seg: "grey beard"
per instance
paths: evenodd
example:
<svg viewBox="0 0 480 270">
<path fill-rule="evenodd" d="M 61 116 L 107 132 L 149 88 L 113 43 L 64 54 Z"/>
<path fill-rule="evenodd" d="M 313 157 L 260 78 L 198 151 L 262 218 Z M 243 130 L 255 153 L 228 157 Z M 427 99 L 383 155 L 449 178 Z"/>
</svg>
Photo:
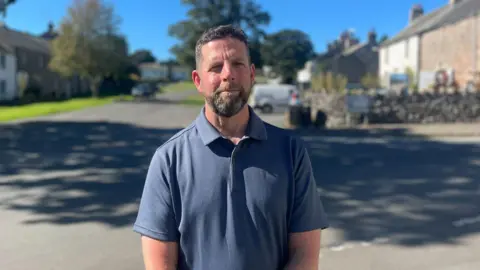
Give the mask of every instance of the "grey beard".
<svg viewBox="0 0 480 270">
<path fill-rule="evenodd" d="M 213 110 L 215 114 L 224 117 L 229 118 L 237 114 L 245 105 L 248 101 L 248 96 L 246 96 L 244 91 L 241 91 L 237 96 L 230 98 L 222 98 L 221 92 L 215 92 L 212 97 L 208 98 L 207 101 Z"/>
</svg>

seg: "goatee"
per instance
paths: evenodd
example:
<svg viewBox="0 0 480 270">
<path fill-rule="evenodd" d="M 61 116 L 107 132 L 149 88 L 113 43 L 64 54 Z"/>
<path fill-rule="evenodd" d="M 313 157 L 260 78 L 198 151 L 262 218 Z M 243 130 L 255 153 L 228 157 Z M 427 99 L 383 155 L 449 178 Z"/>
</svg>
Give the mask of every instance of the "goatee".
<svg viewBox="0 0 480 270">
<path fill-rule="evenodd" d="M 216 114 L 223 117 L 229 118 L 235 115 L 245 106 L 248 101 L 249 95 L 249 91 L 247 92 L 243 87 L 239 86 L 238 87 L 230 88 L 226 90 L 219 88 L 213 93 L 211 97 L 206 98 L 207 102 L 210 106 L 214 112 Z"/>
</svg>

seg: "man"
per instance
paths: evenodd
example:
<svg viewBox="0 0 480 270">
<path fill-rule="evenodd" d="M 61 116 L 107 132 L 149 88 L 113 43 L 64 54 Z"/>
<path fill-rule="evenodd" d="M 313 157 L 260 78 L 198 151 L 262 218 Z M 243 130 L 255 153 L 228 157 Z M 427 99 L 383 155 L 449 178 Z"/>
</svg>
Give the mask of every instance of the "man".
<svg viewBox="0 0 480 270">
<path fill-rule="evenodd" d="M 318 269 L 321 230 L 328 227 L 322 204 L 318 196 L 309 158 L 303 143 L 284 130 L 263 122 L 247 104 L 255 76 L 255 67 L 250 62 L 247 40 L 243 31 L 231 26 L 219 26 L 205 32 L 197 43 L 195 52 L 197 67 L 192 73 L 192 78 L 200 94 L 204 96 L 206 103 L 197 118 L 192 124 L 175 135 L 156 150 L 149 168 L 134 230 L 141 234 L 144 262 L 147 270 L 185 269 L 204 270 L 229 270 Z"/>
</svg>

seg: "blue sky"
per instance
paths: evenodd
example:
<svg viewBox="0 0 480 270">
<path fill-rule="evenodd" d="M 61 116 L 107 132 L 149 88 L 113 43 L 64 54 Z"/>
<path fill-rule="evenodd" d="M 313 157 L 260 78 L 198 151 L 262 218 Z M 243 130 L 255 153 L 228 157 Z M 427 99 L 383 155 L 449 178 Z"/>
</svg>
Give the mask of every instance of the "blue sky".
<svg viewBox="0 0 480 270">
<path fill-rule="evenodd" d="M 365 40 L 369 30 L 373 28 L 377 31 L 378 35 L 387 34 L 392 36 L 406 26 L 408 20 L 409 10 L 413 4 L 421 3 L 427 13 L 448 3 L 448 0 L 297 0 L 257 0 L 259 4 L 270 13 L 272 19 L 270 25 L 265 29 L 270 33 L 286 28 L 302 30 L 310 36 L 317 52 L 324 51 L 327 43 L 338 37 L 341 31 L 352 28 L 361 39 Z M 141 48 L 150 49 L 158 59 L 164 60 L 170 57 L 169 48 L 178 41 L 168 35 L 168 26 L 186 18 L 187 7 L 181 4 L 181 0 L 115 0 L 115 12 L 122 17 L 121 32 L 127 36 L 131 51 Z M 47 1 L 31 0 L 17 0 L 17 3 L 10 7 L 5 22 L 12 28 L 36 34 L 45 31 L 49 21 L 53 21 L 57 26 L 60 22 L 73 0 L 51 0 Z"/>
</svg>

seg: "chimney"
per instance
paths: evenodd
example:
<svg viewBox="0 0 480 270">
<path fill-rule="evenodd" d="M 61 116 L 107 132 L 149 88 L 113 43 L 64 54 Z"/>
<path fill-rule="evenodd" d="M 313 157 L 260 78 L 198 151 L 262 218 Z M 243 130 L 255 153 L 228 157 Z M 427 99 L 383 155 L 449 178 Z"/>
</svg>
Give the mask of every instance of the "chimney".
<svg viewBox="0 0 480 270">
<path fill-rule="evenodd" d="M 424 15 L 424 10 L 422 6 L 418 4 L 417 4 L 413 6 L 410 11 L 409 23 L 411 23 L 418 18 Z M 449 1 L 453 1 L 455 0 L 451 0 Z"/>
<path fill-rule="evenodd" d="M 51 20 L 48 24 L 48 31 L 46 32 L 50 33 L 53 33 L 54 31 L 54 25 L 52 21 Z"/>
<path fill-rule="evenodd" d="M 375 31 L 376 30 L 371 30 L 368 34 L 368 43 L 373 45 L 377 43 L 377 35 Z"/>
<path fill-rule="evenodd" d="M 449 4 L 452 5 L 458 4 L 461 0 L 449 0 Z"/>
</svg>

